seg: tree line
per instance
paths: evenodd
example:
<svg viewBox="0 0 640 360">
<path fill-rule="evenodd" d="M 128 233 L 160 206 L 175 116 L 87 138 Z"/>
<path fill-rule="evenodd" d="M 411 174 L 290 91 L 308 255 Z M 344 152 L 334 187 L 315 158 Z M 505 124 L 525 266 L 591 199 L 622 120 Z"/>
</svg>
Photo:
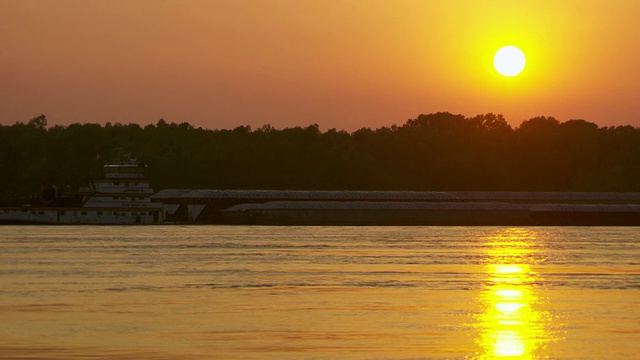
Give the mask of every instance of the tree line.
<svg viewBox="0 0 640 360">
<path fill-rule="evenodd" d="M 375 129 L 363 128 L 351 133 L 333 128 L 322 133 L 317 125 L 279 129 L 266 125 L 256 129 L 247 126 L 218 130 L 196 128 L 188 123 L 168 123 L 162 119 L 155 124 L 142 127 L 137 124 L 77 124 L 49 127 L 45 116 L 41 115 L 26 122 L 0 127 L 0 198 L 25 197 L 38 193 L 40 188 L 52 185 L 78 187 L 86 184 L 88 177 L 99 173 L 102 162 L 112 160 L 115 148 L 126 149 L 148 165 L 148 175 L 154 188 L 256 189 L 467 191 L 640 191 L 640 128 L 629 126 L 604 127 L 582 120 L 559 121 L 552 117 L 534 117 L 513 129 L 501 115 L 487 114 L 470 117 L 448 113 L 434 113 L 407 120 L 405 124 Z"/>
</svg>

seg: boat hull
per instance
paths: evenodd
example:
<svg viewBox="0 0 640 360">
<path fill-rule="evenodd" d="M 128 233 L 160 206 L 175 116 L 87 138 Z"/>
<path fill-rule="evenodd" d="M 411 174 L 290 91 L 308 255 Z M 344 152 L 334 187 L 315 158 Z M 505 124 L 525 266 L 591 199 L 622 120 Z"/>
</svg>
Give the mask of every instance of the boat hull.
<svg viewBox="0 0 640 360">
<path fill-rule="evenodd" d="M 119 209 L 115 210 L 79 208 L 63 208 L 59 209 L 43 208 L 4 208 L 0 209 L 0 224 L 44 224 L 53 225 L 57 224 L 64 225 L 113 225 L 156 224 L 161 223 L 160 214 L 160 209 Z"/>
</svg>

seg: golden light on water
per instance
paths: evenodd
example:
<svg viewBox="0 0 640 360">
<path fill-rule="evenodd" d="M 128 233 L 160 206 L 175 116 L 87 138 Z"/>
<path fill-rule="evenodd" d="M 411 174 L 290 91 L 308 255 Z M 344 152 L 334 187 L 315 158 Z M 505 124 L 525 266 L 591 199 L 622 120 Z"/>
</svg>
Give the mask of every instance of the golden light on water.
<svg viewBox="0 0 640 360">
<path fill-rule="evenodd" d="M 535 357 L 536 350 L 541 346 L 542 339 L 547 339 L 545 327 L 545 321 L 540 311 L 535 309 L 540 300 L 533 285 L 539 276 L 531 267 L 536 251 L 536 239 L 535 234 L 520 230 L 510 230 L 489 238 L 485 245 L 489 260 L 485 268 L 485 288 L 480 296 L 480 300 L 483 306 L 483 312 L 480 316 L 478 324 L 479 332 L 478 342 L 484 351 L 480 358 L 530 359 Z"/>
<path fill-rule="evenodd" d="M 537 299 L 527 283 L 528 280 L 526 270 L 523 266 L 519 272 L 514 272 L 514 264 L 509 264 L 503 269 L 499 267 L 491 267 L 492 269 L 505 270 L 504 272 L 495 272 L 491 274 L 494 285 L 489 286 L 484 295 L 485 312 L 482 326 L 485 332 L 482 340 L 483 346 L 495 356 L 520 356 L 531 355 L 535 346 L 534 339 L 538 337 L 538 314 L 531 308 Z"/>
</svg>

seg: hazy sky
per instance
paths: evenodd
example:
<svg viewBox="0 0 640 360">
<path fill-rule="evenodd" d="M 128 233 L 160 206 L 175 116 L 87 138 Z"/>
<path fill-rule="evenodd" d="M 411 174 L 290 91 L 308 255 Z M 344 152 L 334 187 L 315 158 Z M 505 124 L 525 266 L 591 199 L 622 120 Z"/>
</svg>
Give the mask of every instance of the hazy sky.
<svg viewBox="0 0 640 360">
<path fill-rule="evenodd" d="M 400 124 L 420 114 L 444 111 L 470 116 L 490 112 L 503 114 L 514 127 L 536 115 L 554 116 L 562 121 L 581 118 L 602 125 L 640 124 L 640 0 L 527 1 L 296 0 L 0 0 L 0 124 L 13 124 L 45 113 L 50 125 L 89 122 L 156 123 L 159 118 L 213 129 L 250 125 L 255 128 L 268 123 L 278 128 L 317 123 L 323 131 L 333 127 L 349 130 Z M 493 54 L 504 45 L 520 46 L 528 60 L 523 74 L 512 78 L 500 76 L 492 67 Z"/>
</svg>

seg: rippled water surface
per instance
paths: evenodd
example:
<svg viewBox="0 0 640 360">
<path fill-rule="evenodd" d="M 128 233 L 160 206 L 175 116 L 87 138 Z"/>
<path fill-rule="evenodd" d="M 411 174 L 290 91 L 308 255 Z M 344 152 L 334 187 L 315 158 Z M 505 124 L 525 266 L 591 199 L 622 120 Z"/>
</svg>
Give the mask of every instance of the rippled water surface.
<svg viewBox="0 0 640 360">
<path fill-rule="evenodd" d="M 64 359 L 107 358 L 152 359 L 526 359 L 640 358 L 640 228 L 537 227 L 529 228 L 476 227 L 294 227 L 166 226 L 90 227 L 1 226 L 0 231 L 0 358 Z"/>
</svg>

